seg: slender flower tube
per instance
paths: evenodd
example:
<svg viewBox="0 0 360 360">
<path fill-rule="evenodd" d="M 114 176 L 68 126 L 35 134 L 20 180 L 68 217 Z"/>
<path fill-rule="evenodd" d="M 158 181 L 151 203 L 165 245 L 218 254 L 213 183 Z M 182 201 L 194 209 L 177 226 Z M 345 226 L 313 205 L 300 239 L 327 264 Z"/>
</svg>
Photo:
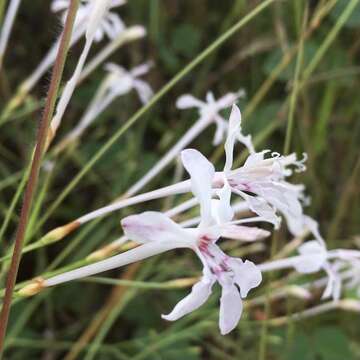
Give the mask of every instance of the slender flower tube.
<svg viewBox="0 0 360 360">
<path fill-rule="evenodd" d="M 206 96 L 206 102 L 197 99 L 189 94 L 182 95 L 177 101 L 176 106 L 180 109 L 185 109 L 195 107 L 199 109 L 199 118 L 195 123 L 161 159 L 139 180 L 124 194 L 127 198 L 137 193 L 153 179 L 158 174 L 173 160 L 177 157 L 181 150 L 188 146 L 195 138 L 209 126 L 214 123 L 216 127 L 213 143 L 217 145 L 221 142 L 227 129 L 227 123 L 220 114 L 220 111 L 232 105 L 239 97 L 243 96 L 243 91 L 239 91 L 238 93 L 228 93 L 216 101 L 212 92 L 208 92 Z"/>
<path fill-rule="evenodd" d="M 232 224 L 233 212 L 230 204 L 231 190 L 227 185 L 217 191 L 217 199 L 212 199 L 212 186 L 215 170 L 212 164 L 196 150 L 189 149 L 182 152 L 182 161 L 190 175 L 191 187 L 192 191 L 200 205 L 201 222 L 197 228 L 184 228 L 174 222 L 167 216 L 159 212 L 147 212 L 137 215 L 132 215 L 125 218 L 121 222 L 126 236 L 134 241 L 143 245 L 129 251 L 102 261 L 62 274 L 46 280 L 37 280 L 21 290 L 20 294 L 29 295 L 44 288 L 121 266 L 176 248 L 190 248 L 196 253 L 203 265 L 203 278 L 193 286 L 192 292 L 177 304 L 171 313 L 162 317 L 167 320 L 173 321 L 195 310 L 203 304 L 210 295 L 213 284 L 218 281 L 222 288 L 222 294 L 220 302 L 220 311 L 219 326 L 222 334 L 226 334 L 235 328 L 241 316 L 242 310 L 242 298 L 246 297 L 249 291 L 261 283 L 261 273 L 252 262 L 230 257 L 223 253 L 216 243 L 221 236 L 237 239 L 247 238 L 256 234 L 256 239 L 270 235 L 267 231 L 259 229 L 254 233 L 254 228 Z M 264 221 L 259 216 L 255 221 Z M 247 222 L 254 222 L 253 217 Z"/>
<path fill-rule="evenodd" d="M 89 4 L 90 8 L 90 13 L 88 19 L 85 36 L 86 38 L 85 44 L 74 72 L 71 78 L 67 83 L 57 105 L 55 115 L 51 122 L 48 139 L 47 146 L 48 147 L 56 133 L 68 104 L 75 89 L 77 83 L 80 77 L 87 57 L 98 30 L 111 4 L 111 0 L 104 0 L 100 1 L 92 0 Z"/>
<path fill-rule="evenodd" d="M 105 67 L 108 73 L 95 94 L 83 116 L 75 128 L 67 134 L 64 138 L 56 147 L 55 152 L 58 153 L 65 149 L 72 143 L 78 140 L 86 130 L 94 121 L 115 99 L 128 93 L 133 89 L 136 90 L 142 102 L 148 102 L 153 94 L 151 87 L 143 80 L 138 79 L 138 77 L 145 74 L 149 71 L 151 64 L 147 63 L 140 65 L 129 71 L 113 63 L 109 63 Z"/>
<path fill-rule="evenodd" d="M 5 53 L 10 35 L 16 15 L 21 2 L 21 0 L 11 0 L 8 7 L 5 17 L 5 19 L 1 28 L 0 35 L 0 70 L 1 70 Z"/>
</svg>

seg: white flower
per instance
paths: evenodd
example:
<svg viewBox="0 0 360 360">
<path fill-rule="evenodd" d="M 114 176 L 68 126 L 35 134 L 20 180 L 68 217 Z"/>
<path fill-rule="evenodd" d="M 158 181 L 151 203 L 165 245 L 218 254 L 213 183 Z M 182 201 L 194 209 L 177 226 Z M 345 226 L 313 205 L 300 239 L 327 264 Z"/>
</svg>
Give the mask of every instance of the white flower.
<svg viewBox="0 0 360 360">
<path fill-rule="evenodd" d="M 295 171 L 305 171 L 304 162 L 306 158 L 298 161 L 295 154 L 284 156 L 276 153 L 272 153 L 270 158 L 265 157 L 271 150 L 266 150 L 259 152 L 255 152 L 250 136 L 244 136 L 241 132 L 241 114 L 238 107 L 234 105 L 230 116 L 228 136 L 225 145 L 226 161 L 224 169 L 224 174 L 233 192 L 241 196 L 248 204 L 250 209 L 270 222 L 277 228 L 280 223 L 280 219 L 277 214 L 279 211 L 285 218 L 291 234 L 298 235 L 303 233 L 306 227 L 302 206 L 304 186 L 291 184 L 285 179 Z M 233 152 L 236 139 L 247 147 L 250 153 L 243 166 L 237 169 L 232 170 L 233 156 Z"/>
<path fill-rule="evenodd" d="M 201 222 L 197 228 L 183 228 L 161 213 L 157 212 L 147 212 L 137 215 L 132 215 L 125 218 L 121 222 L 126 236 L 134 241 L 145 244 L 150 242 L 171 243 L 178 244 L 183 243 L 183 247 L 191 248 L 197 254 L 203 265 L 203 275 L 201 280 L 193 286 L 191 293 L 178 303 L 170 314 L 162 315 L 164 319 L 173 321 L 195 310 L 205 303 L 210 295 L 214 283 L 218 282 L 222 288 L 222 295 L 220 301 L 220 313 L 219 324 L 222 335 L 228 333 L 238 324 L 242 311 L 242 298 L 246 297 L 249 290 L 259 285 L 262 279 L 261 273 L 252 262 L 234 258 L 228 256 L 215 244 L 222 235 L 231 236 L 237 239 L 253 237 L 266 237 L 269 233 L 258 228 L 254 233 L 253 228 L 231 224 L 233 213 L 230 206 L 231 189 L 227 185 L 215 192 L 219 199 L 212 200 L 212 185 L 215 172 L 213 165 L 197 151 L 192 149 L 182 151 L 182 160 L 186 169 L 190 174 L 192 191 L 200 203 Z"/>
<path fill-rule="evenodd" d="M 103 10 L 108 12 L 104 15 L 95 33 L 95 41 L 101 41 L 104 37 L 104 35 L 108 36 L 110 39 L 114 39 L 118 35 L 125 29 L 125 26 L 119 15 L 109 10 L 121 5 L 125 4 L 126 0 L 111 0 L 108 5 L 108 9 Z M 97 6 L 102 0 L 81 0 L 77 13 L 75 21 L 75 28 L 91 20 L 91 17 L 95 14 L 91 11 L 93 6 Z M 62 20 L 64 23 L 66 16 L 66 12 L 70 4 L 70 0 L 53 0 L 51 7 L 52 12 L 63 12 Z"/>
<path fill-rule="evenodd" d="M 226 120 L 220 115 L 220 111 L 229 107 L 240 97 L 243 96 L 243 92 L 241 91 L 237 93 L 229 93 L 216 100 L 212 92 L 208 92 L 206 96 L 206 102 L 202 101 L 189 94 L 186 94 L 179 97 L 175 105 L 180 109 L 185 109 L 195 107 L 199 109 L 199 113 L 200 117 L 207 117 L 212 119 L 216 125 L 216 130 L 213 141 L 213 144 L 216 145 L 220 144 L 223 139 L 227 129 L 228 125 Z"/>
<path fill-rule="evenodd" d="M 328 281 L 322 297 L 324 299 L 332 297 L 336 301 L 340 299 L 341 291 L 341 279 L 335 267 L 328 260 L 328 252 L 325 246 L 316 240 L 312 240 L 306 242 L 297 248 L 300 255 L 299 260 L 295 262 L 294 267 L 298 272 L 306 274 L 317 272 L 321 270 L 325 271 L 328 277 Z"/>
<path fill-rule="evenodd" d="M 138 78 L 149 72 L 149 71 L 152 66 L 152 62 L 148 62 L 135 67 L 129 71 L 122 67 L 118 65 L 113 63 L 109 63 L 105 65 L 105 69 L 110 73 L 112 77 L 109 83 L 109 93 L 111 93 L 115 96 L 120 96 L 129 92 L 133 89 L 136 90 L 142 103 L 144 104 L 148 102 L 153 95 L 153 92 L 149 84 Z"/>
</svg>

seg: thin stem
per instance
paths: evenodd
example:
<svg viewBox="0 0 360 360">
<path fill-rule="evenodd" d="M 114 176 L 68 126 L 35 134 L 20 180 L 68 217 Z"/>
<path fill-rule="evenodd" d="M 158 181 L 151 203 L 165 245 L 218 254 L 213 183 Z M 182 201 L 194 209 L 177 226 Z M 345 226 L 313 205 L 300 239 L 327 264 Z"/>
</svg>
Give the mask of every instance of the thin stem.
<svg viewBox="0 0 360 360">
<path fill-rule="evenodd" d="M 55 103 L 62 75 L 75 18 L 79 3 L 79 0 L 71 0 L 56 61 L 54 67 L 45 107 L 37 136 L 35 151 L 31 163 L 30 175 L 25 192 L 23 205 L 21 211 L 20 218 L 15 240 L 15 245 L 7 280 L 3 305 L 0 316 L 0 357 L 2 353 L 12 299 L 22 252 L 23 243 L 34 193 L 35 192 L 43 153 L 45 146 L 49 125 L 54 111 Z"/>
</svg>

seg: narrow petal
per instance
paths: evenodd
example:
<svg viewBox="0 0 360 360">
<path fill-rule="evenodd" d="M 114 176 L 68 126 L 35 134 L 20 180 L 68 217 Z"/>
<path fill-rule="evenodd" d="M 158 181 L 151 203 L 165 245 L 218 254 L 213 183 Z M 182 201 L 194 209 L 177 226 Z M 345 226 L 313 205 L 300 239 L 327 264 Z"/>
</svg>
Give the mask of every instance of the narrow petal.
<svg viewBox="0 0 360 360">
<path fill-rule="evenodd" d="M 197 309 L 204 304 L 207 300 L 211 293 L 212 286 L 214 282 L 213 280 L 203 276 L 202 280 L 195 284 L 192 288 L 191 293 L 181 300 L 168 315 L 162 315 L 162 318 L 169 321 L 174 321 L 180 318 Z"/>
<path fill-rule="evenodd" d="M 257 266 L 253 262 L 246 260 L 244 263 L 241 259 L 231 258 L 229 260 L 229 264 L 233 270 L 235 275 L 235 283 L 239 286 L 242 299 L 245 298 L 250 290 L 256 287 L 260 284 L 262 280 L 262 276 L 261 272 Z"/>
<path fill-rule="evenodd" d="M 184 109 L 194 107 L 203 107 L 205 104 L 201 101 L 197 99 L 193 96 L 189 94 L 186 94 L 181 96 L 177 99 L 176 106 L 176 107 L 180 109 Z"/>
<path fill-rule="evenodd" d="M 276 210 L 266 202 L 264 198 L 258 197 L 248 195 L 242 191 L 234 190 L 234 191 L 242 197 L 243 197 L 249 206 L 250 210 L 251 210 L 258 215 L 264 219 L 264 221 L 268 222 L 273 224 L 275 228 L 278 228 L 280 224 L 281 220 L 281 218 L 276 215 Z"/>
<path fill-rule="evenodd" d="M 201 226 L 205 226 L 212 223 L 211 210 L 212 183 L 215 172 L 214 166 L 198 151 L 193 149 L 186 149 L 181 152 L 181 156 L 183 164 L 190 176 L 191 180 L 192 192 L 198 200 L 200 205 L 201 221 Z"/>
<path fill-rule="evenodd" d="M 249 242 L 260 240 L 267 237 L 271 234 L 269 231 L 256 227 L 251 227 L 238 225 L 227 224 L 220 226 L 221 232 L 221 237 L 237 240 Z"/>
<path fill-rule="evenodd" d="M 151 211 L 129 216 L 121 220 L 121 224 L 125 234 L 130 239 L 139 243 L 145 243 L 154 241 L 159 242 L 177 242 L 186 241 L 188 237 L 186 231 L 168 217 L 160 212 L 149 212 Z"/>
<path fill-rule="evenodd" d="M 229 107 L 233 105 L 237 100 L 239 96 L 238 94 L 234 93 L 228 93 L 216 101 L 218 109 L 224 109 Z"/>
<path fill-rule="evenodd" d="M 222 335 L 225 335 L 232 331 L 237 325 L 241 317 L 243 306 L 239 291 L 234 284 L 230 286 L 224 286 L 222 291 L 222 295 L 220 301 L 220 309 L 219 324 L 220 330 Z"/>
<path fill-rule="evenodd" d="M 224 183 L 223 187 L 219 190 L 217 192 L 219 199 L 213 200 L 212 205 L 212 213 L 218 224 L 221 224 L 226 222 L 230 222 L 234 216 L 234 212 L 231 206 L 231 188 L 228 183 L 226 179 L 224 179 Z"/>
<path fill-rule="evenodd" d="M 134 87 L 137 91 L 140 99 L 143 104 L 146 104 L 150 100 L 153 95 L 153 92 L 150 86 L 144 81 L 136 79 L 133 83 Z"/>
<path fill-rule="evenodd" d="M 132 76 L 137 77 L 144 75 L 149 72 L 149 71 L 153 66 L 153 62 L 149 61 L 149 62 L 144 63 L 133 68 L 131 71 Z"/>
</svg>

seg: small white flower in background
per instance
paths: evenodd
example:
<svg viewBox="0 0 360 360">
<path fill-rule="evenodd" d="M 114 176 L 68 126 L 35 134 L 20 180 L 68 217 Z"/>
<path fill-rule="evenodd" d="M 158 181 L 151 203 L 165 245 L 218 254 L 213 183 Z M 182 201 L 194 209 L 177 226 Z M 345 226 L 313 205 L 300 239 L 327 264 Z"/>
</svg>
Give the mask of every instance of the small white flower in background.
<svg viewBox="0 0 360 360">
<path fill-rule="evenodd" d="M 125 0 L 111 0 L 109 3 L 108 8 L 103 10 L 107 12 L 103 17 L 98 28 L 96 29 L 95 36 L 95 41 L 101 41 L 105 35 L 110 39 L 114 39 L 118 35 L 125 29 L 125 26 L 119 15 L 109 10 L 127 3 Z M 97 5 L 97 1 L 104 1 L 102 0 L 81 0 L 77 13 L 75 21 L 75 28 L 82 24 L 83 24 L 90 20 L 92 12 L 92 7 Z M 63 12 L 62 16 L 62 20 L 64 23 L 66 16 L 66 12 L 70 4 L 70 0 L 53 0 L 51 7 L 52 12 Z M 100 13 L 99 16 L 103 16 Z"/>
<path fill-rule="evenodd" d="M 147 74 L 153 65 L 153 62 L 148 62 L 135 67 L 129 71 L 122 67 L 118 65 L 113 63 L 109 63 L 105 65 L 105 69 L 111 74 L 111 78 L 108 84 L 109 88 L 109 93 L 111 93 L 115 96 L 120 96 L 129 92 L 133 89 L 138 93 L 140 99 L 143 104 L 147 103 L 153 95 L 153 92 L 149 84 L 143 80 L 139 79 L 140 76 Z"/>
<path fill-rule="evenodd" d="M 218 145 L 222 142 L 227 130 L 228 125 L 226 120 L 220 115 L 220 111 L 229 107 L 236 102 L 238 98 L 244 96 L 244 91 L 240 91 L 237 93 L 229 93 L 216 100 L 212 92 L 207 93 L 205 102 L 195 98 L 192 94 L 185 94 L 179 97 L 176 103 L 177 108 L 182 109 L 192 108 L 194 107 L 199 109 L 199 116 L 202 118 L 206 117 L 210 118 L 215 122 L 216 126 L 216 130 L 213 141 L 213 145 Z"/>
<path fill-rule="evenodd" d="M 157 242 L 172 243 L 183 243 L 183 247 L 191 248 L 197 255 L 203 264 L 203 278 L 193 286 L 191 293 L 179 302 L 170 314 L 162 316 L 167 320 L 174 321 L 195 310 L 205 303 L 210 295 L 214 283 L 218 282 L 222 288 L 222 295 L 220 301 L 220 309 L 219 326 L 222 334 L 226 334 L 235 328 L 240 318 L 242 311 L 242 298 L 246 297 L 250 289 L 258 286 L 262 279 L 261 273 L 253 262 L 230 257 L 225 254 L 216 244 L 221 236 L 230 236 L 236 239 L 250 239 L 255 240 L 268 236 L 268 232 L 261 229 L 235 225 L 232 221 L 233 213 L 230 204 L 231 189 L 226 184 L 221 189 L 217 189 L 215 193 L 218 199 L 212 199 L 213 190 L 212 185 L 215 174 L 214 166 L 197 151 L 192 149 L 182 151 L 182 159 L 184 166 L 190 175 L 192 190 L 200 205 L 201 222 L 197 228 L 183 228 L 160 212 L 147 212 L 137 215 L 132 215 L 125 218 L 121 221 L 126 237 L 140 243 Z M 255 220 L 249 218 L 249 222 Z"/>
<path fill-rule="evenodd" d="M 341 279 L 335 267 L 328 260 L 328 252 L 325 246 L 316 240 L 312 240 L 306 242 L 298 247 L 298 251 L 302 258 L 294 264 L 294 268 L 300 273 L 307 274 L 314 273 L 324 269 L 328 277 L 328 281 L 325 289 L 322 296 L 323 299 L 332 298 L 336 301 L 340 299 L 341 291 Z"/>
</svg>

